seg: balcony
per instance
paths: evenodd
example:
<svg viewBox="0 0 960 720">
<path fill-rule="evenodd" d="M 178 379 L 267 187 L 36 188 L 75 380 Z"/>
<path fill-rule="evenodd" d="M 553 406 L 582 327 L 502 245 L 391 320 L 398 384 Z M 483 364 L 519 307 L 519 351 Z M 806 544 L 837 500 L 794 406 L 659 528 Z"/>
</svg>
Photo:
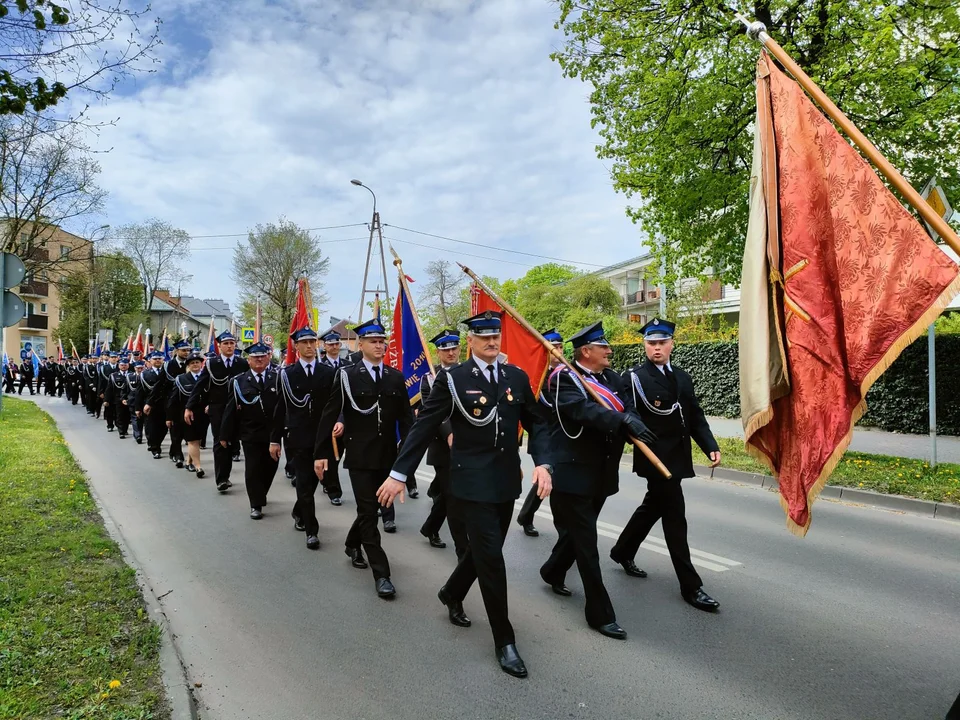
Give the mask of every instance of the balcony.
<svg viewBox="0 0 960 720">
<path fill-rule="evenodd" d="M 49 283 L 44 281 L 32 280 L 28 282 L 21 283 L 18 294 L 22 296 L 28 296 L 47 297 L 49 293 Z"/>
<path fill-rule="evenodd" d="M 19 327 L 24 329 L 39 330 L 48 330 L 48 316 L 32 314 L 28 314 L 28 316 L 20 321 Z"/>
</svg>

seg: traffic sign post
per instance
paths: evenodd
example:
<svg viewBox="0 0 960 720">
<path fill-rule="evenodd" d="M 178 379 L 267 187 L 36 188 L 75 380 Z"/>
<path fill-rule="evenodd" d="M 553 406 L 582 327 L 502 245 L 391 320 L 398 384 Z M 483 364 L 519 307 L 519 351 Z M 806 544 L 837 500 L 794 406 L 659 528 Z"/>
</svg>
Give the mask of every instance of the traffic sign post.
<svg viewBox="0 0 960 720">
<path fill-rule="evenodd" d="M 937 426 L 936 405 L 937 401 L 936 384 L 935 324 L 931 324 L 928 329 L 928 400 L 929 406 L 928 421 L 931 445 L 930 456 L 930 467 L 937 468 Z M 936 212 L 947 222 L 951 220 L 954 211 L 942 188 L 938 185 L 935 178 L 931 178 L 920 194 Z M 928 231 L 935 242 L 939 239 L 939 235 L 930 224 L 925 221 Z"/>
<path fill-rule="evenodd" d="M 255 327 L 243 327 L 241 331 L 242 335 L 241 336 L 243 344 L 253 343 L 255 341 L 256 329 Z"/>
<path fill-rule="evenodd" d="M 8 289 L 21 284 L 25 277 L 25 266 L 19 257 L 10 253 L 0 253 L 0 278 L 2 278 L 2 288 L 0 288 L 0 353 L 4 344 L 4 332 L 3 328 L 15 325 L 24 317 L 24 304 L 20 297 Z M 0 408 L 2 408 L 2 393 L 0 393 Z"/>
</svg>

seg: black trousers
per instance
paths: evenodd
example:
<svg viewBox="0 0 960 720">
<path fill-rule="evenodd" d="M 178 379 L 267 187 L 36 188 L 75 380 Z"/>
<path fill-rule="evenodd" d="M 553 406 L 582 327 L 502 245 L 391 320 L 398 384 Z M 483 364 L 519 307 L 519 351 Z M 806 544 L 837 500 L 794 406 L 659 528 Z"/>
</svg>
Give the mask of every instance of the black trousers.
<svg viewBox="0 0 960 720">
<path fill-rule="evenodd" d="M 639 547 L 657 521 L 661 519 L 665 541 L 683 593 L 693 592 L 702 586 L 702 580 L 692 564 L 687 538 L 687 525 L 685 517 L 685 503 L 680 480 L 647 479 L 648 490 L 641 505 L 635 511 L 611 551 L 611 557 L 617 562 L 633 559 Z"/>
<path fill-rule="evenodd" d="M 279 463 L 270 456 L 269 448 L 270 444 L 268 440 L 263 442 L 242 442 L 245 461 L 245 484 L 251 508 L 261 508 L 266 504 L 268 491 L 272 485 Z"/>
<path fill-rule="evenodd" d="M 131 430 L 134 438 L 139 441 L 143 435 L 143 416 L 137 417 L 135 410 L 130 413 Z"/>
<path fill-rule="evenodd" d="M 449 493 L 450 466 L 435 466 L 435 475 L 428 492 L 428 496 L 433 498 L 431 509 L 419 532 L 425 535 L 432 535 L 438 533 L 446 520 L 454 543 L 458 560 L 460 560 L 466 552 L 468 546 L 466 529 L 462 521 L 458 518 L 449 516 L 447 509 Z"/>
<path fill-rule="evenodd" d="M 119 434 L 126 435 L 128 431 L 130 422 L 130 410 L 128 406 L 122 405 L 122 400 L 120 405 L 119 403 L 115 408 L 113 405 L 109 406 L 114 412 L 114 421 Z"/>
<path fill-rule="evenodd" d="M 960 720 L 960 695 L 958 695 L 957 699 L 947 714 L 945 720 Z"/>
<path fill-rule="evenodd" d="M 15 380 L 13 376 L 8 376 L 4 378 L 4 392 L 10 393 L 14 393 L 16 391 L 15 384 Z"/>
<path fill-rule="evenodd" d="M 182 415 L 178 422 L 175 418 L 169 430 L 170 442 L 170 447 L 168 452 L 170 459 L 180 460 L 184 459 L 182 446 L 183 440 L 183 421 Z"/>
<path fill-rule="evenodd" d="M 151 413 L 145 416 L 145 427 L 147 438 L 148 448 L 152 451 L 159 452 L 168 430 L 165 423 L 165 414 L 162 407 L 151 407 Z"/>
<path fill-rule="evenodd" d="M 533 524 L 535 514 L 540 508 L 542 501 L 537 494 L 538 487 L 534 484 L 528 493 L 517 517 L 518 523 L 524 526 Z"/>
<path fill-rule="evenodd" d="M 18 394 L 22 395 L 22 390 L 26 384 L 31 396 L 34 394 L 33 385 L 33 376 L 21 375 L 19 381 L 18 390 Z"/>
<path fill-rule="evenodd" d="M 232 468 L 232 458 L 235 452 L 239 452 L 239 441 L 231 441 L 226 448 L 220 445 L 220 433 L 224 409 L 224 405 L 215 405 L 211 404 L 208 411 L 210 427 L 212 431 L 214 468 L 214 482 L 218 485 L 222 482 L 229 482 Z M 271 473 L 271 482 L 273 477 Z"/>
<path fill-rule="evenodd" d="M 320 482 L 314 470 L 313 448 L 309 447 L 301 448 L 293 448 L 287 445 L 286 451 L 293 464 L 296 478 L 296 485 L 297 499 L 292 512 L 292 516 L 299 519 L 304 523 L 307 535 L 318 536 L 319 528 L 319 523 L 316 516 L 315 492 Z"/>
<path fill-rule="evenodd" d="M 606 499 L 602 494 L 592 497 L 554 491 L 550 497 L 550 505 L 559 538 L 550 556 L 540 571 L 544 580 L 552 584 L 562 584 L 568 571 L 576 561 L 583 585 L 585 596 L 585 612 L 587 623 L 593 627 L 615 622 L 616 618 L 612 603 L 603 582 L 599 558 L 597 524 L 598 517 Z"/>
<path fill-rule="evenodd" d="M 116 407 L 111 403 L 104 406 L 102 410 L 103 418 L 105 419 L 107 428 L 111 428 L 114 427 L 116 416 Z"/>
<path fill-rule="evenodd" d="M 374 578 L 390 577 L 390 568 L 388 559 L 381 545 L 377 518 L 378 502 L 376 492 L 389 474 L 390 468 L 376 470 L 365 470 L 350 469 L 349 474 L 357 507 L 357 516 L 348 533 L 345 543 L 346 548 L 358 549 L 362 547 L 366 553 Z"/>
<path fill-rule="evenodd" d="M 342 459 L 331 459 L 328 463 L 328 469 L 321 482 L 329 498 L 333 499 L 342 497 L 342 487 L 339 475 L 339 466 Z"/>
<path fill-rule="evenodd" d="M 494 639 L 495 647 L 499 648 L 515 642 L 515 634 L 508 617 L 507 586 L 505 565 L 502 549 L 512 518 L 514 503 L 483 503 L 468 501 L 451 496 L 447 499 L 449 516 L 463 523 L 467 534 L 468 548 L 444 586 L 453 600 L 463 601 L 475 580 L 478 581 Z"/>
</svg>

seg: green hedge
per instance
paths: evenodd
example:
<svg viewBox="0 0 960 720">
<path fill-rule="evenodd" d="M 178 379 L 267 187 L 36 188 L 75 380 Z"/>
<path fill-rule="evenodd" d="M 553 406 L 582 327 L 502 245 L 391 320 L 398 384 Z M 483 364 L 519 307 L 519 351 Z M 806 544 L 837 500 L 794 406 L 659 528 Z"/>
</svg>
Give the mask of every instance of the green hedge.
<svg viewBox="0 0 960 720">
<path fill-rule="evenodd" d="M 859 424 L 896 432 L 924 434 L 928 431 L 927 339 L 925 335 L 907 348 L 896 361 L 879 379 L 867 395 L 868 412 Z M 692 375 L 702 407 L 708 415 L 734 418 L 740 415 L 739 401 L 738 344 L 734 342 L 711 342 L 676 346 L 672 361 Z M 939 335 L 936 340 L 937 362 L 937 409 L 938 433 L 946 435 L 960 435 L 960 335 Z M 642 344 L 614 345 L 613 367 L 621 370 L 631 367 L 645 357 Z"/>
</svg>

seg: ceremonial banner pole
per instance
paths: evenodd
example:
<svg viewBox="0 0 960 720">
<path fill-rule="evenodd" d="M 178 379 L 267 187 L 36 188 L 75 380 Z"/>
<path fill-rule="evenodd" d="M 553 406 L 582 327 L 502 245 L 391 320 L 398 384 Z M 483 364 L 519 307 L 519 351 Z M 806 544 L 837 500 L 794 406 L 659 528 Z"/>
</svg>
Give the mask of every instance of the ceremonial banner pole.
<svg viewBox="0 0 960 720">
<path fill-rule="evenodd" d="M 476 282 L 479 287 L 497 303 L 530 334 L 543 344 L 550 354 L 566 366 L 581 382 L 581 386 L 584 387 L 593 400 L 604 406 L 603 401 L 589 383 L 585 382 L 575 366 L 567 360 L 561 351 L 557 350 L 550 341 L 546 340 L 537 330 L 510 305 L 500 297 L 491 289 L 469 268 L 458 262 L 462 270 Z M 665 478 L 670 479 L 673 475 L 645 443 L 631 436 L 630 440 L 658 470 Z"/>
<path fill-rule="evenodd" d="M 398 269 L 401 290 L 406 296 L 415 324 L 419 338 L 421 342 L 430 375 L 435 378 L 436 376 L 427 341 L 425 337 L 407 280 L 402 268 L 402 260 L 390 244 L 389 249 L 394 258 L 393 263 Z"/>
<path fill-rule="evenodd" d="M 762 44 L 788 71 L 824 111 L 868 158 L 879 171 L 954 251 L 960 254 L 960 238 L 949 225 L 913 187 L 858 128 L 849 119 L 767 32 L 764 23 L 750 21 L 739 12 L 734 16 L 746 26 L 748 35 Z"/>
</svg>

